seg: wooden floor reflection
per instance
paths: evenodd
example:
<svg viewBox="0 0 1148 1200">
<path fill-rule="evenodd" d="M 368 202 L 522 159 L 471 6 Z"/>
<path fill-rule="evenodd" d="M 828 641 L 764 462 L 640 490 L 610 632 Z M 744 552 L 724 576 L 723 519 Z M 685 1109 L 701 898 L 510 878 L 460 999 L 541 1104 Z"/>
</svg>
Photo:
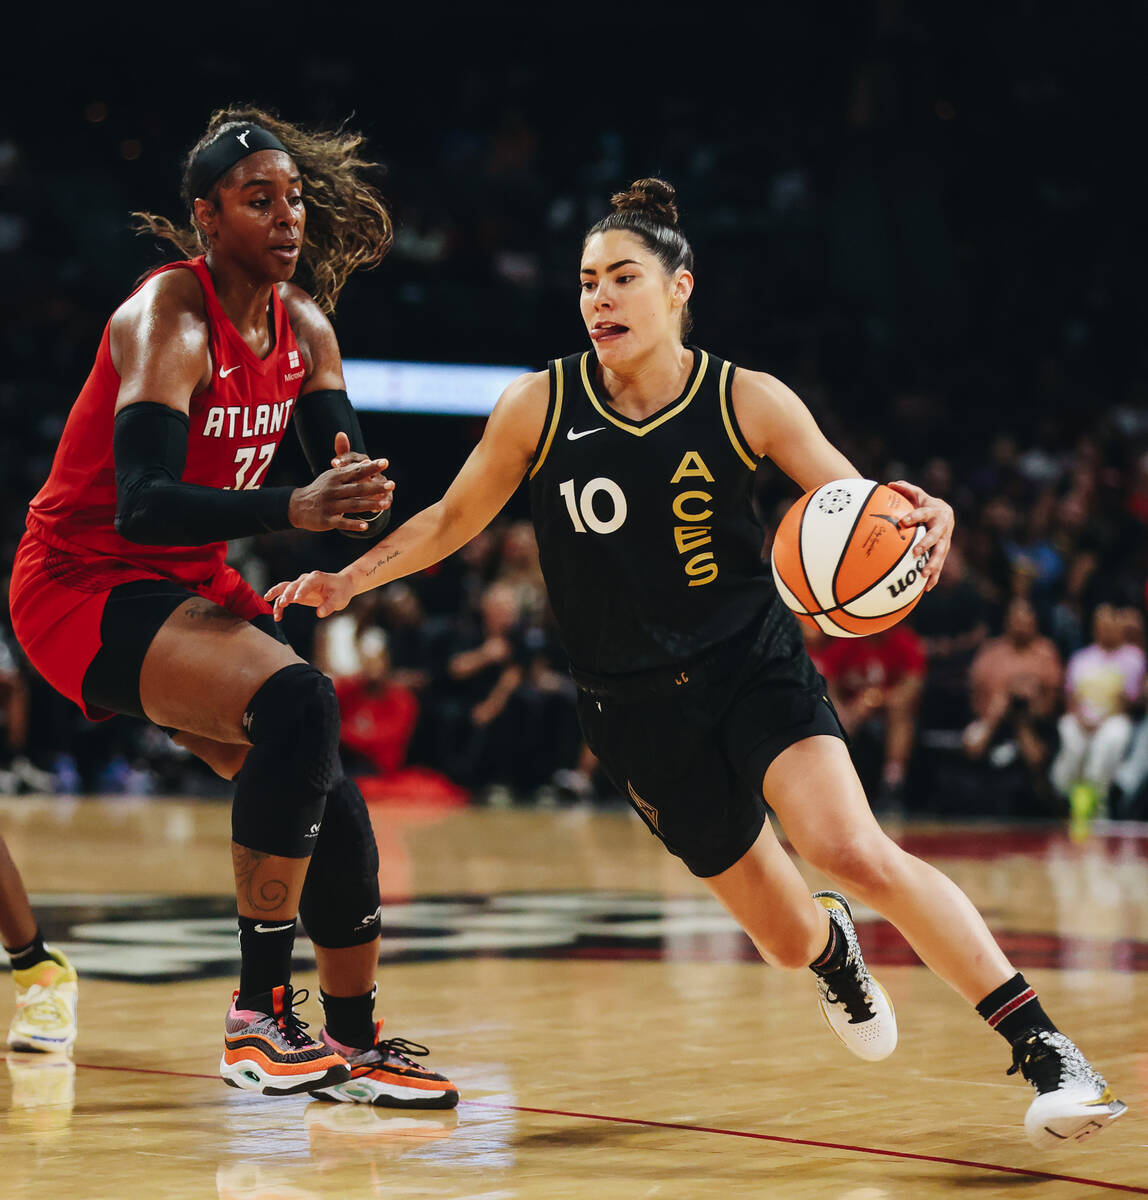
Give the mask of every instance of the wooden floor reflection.
<svg viewBox="0 0 1148 1200">
<path fill-rule="evenodd" d="M 235 952 L 229 917 L 226 806 L 153 800 L 0 802 L 0 823 L 41 909 L 81 971 L 81 1031 L 74 1064 L 10 1054 L 0 1075 L 0 1195 L 7 1200 L 124 1197 L 308 1200 L 319 1197 L 563 1200 L 693 1200 L 714 1195 L 875 1200 L 959 1195 L 1076 1197 L 1148 1192 L 1148 836 L 1099 836 L 1079 845 L 1045 831 L 915 828 L 903 836 L 968 889 L 1040 991 L 1046 1008 L 1106 1073 L 1131 1112 L 1092 1144 L 1043 1155 L 1022 1139 L 1028 1088 L 1005 1076 L 1007 1049 L 950 990 L 916 964 L 886 927 L 859 912 L 863 945 L 897 1006 L 902 1041 L 894 1057 L 876 1066 L 851 1058 L 823 1026 L 809 975 L 774 971 L 750 961 L 739 933 L 628 813 L 458 811 L 440 814 L 375 811 L 386 890 L 395 905 L 379 976 L 388 1032 L 427 1042 L 465 1096 L 455 1114 L 396 1114 L 297 1098 L 275 1101 L 227 1090 L 215 1074 Z M 137 963 L 163 963 L 168 982 L 97 977 Z M 155 906 L 166 896 L 191 916 L 174 926 Z M 8 1018 L 7 983 L 0 979 L 0 1023 Z M 305 965 L 295 982 L 316 992 L 314 975 Z"/>
</svg>

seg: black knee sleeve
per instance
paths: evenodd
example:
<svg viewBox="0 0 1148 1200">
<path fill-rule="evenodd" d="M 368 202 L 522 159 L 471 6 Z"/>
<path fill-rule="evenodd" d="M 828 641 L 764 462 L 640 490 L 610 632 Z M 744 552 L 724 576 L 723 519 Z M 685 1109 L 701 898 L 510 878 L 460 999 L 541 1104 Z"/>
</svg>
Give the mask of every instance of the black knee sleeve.
<svg viewBox="0 0 1148 1200">
<path fill-rule="evenodd" d="M 365 944 L 377 937 L 381 928 L 380 895 L 378 880 L 379 861 L 376 841 L 365 802 L 357 785 L 350 778 L 342 778 L 328 794 L 325 818 L 309 864 L 300 902 L 300 915 L 304 928 L 315 944 L 327 948 L 339 948 Z"/>
<path fill-rule="evenodd" d="M 332 682 L 311 665 L 300 663 L 287 666 L 267 679 L 253 697 L 244 716 L 244 728 L 253 745 L 237 778 L 232 820 L 233 839 L 242 846 L 265 853 L 289 857 L 308 857 L 316 846 L 323 819 L 326 795 L 341 777 L 339 757 L 339 710 Z"/>
</svg>

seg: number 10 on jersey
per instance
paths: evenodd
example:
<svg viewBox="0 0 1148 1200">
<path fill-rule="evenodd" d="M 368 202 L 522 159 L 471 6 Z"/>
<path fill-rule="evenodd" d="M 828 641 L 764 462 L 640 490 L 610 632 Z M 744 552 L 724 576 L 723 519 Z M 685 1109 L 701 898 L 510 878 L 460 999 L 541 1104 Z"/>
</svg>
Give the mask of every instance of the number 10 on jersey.
<svg viewBox="0 0 1148 1200">
<path fill-rule="evenodd" d="M 621 528 L 627 518 L 627 503 L 620 486 L 613 480 L 603 477 L 597 477 L 586 483 L 575 500 L 575 485 L 572 479 L 564 481 L 559 487 L 559 491 L 564 500 L 575 531 L 581 534 L 589 530 L 599 534 L 610 534 Z M 603 493 L 610 501 L 610 515 L 604 520 L 599 517 L 595 509 L 595 499 Z"/>
</svg>

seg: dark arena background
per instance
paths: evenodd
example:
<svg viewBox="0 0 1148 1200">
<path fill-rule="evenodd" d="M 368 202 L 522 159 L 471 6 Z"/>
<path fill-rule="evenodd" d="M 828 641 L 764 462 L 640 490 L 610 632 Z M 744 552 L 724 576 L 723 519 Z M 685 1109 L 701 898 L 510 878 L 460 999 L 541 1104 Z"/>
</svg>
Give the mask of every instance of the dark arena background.
<svg viewBox="0 0 1148 1200">
<path fill-rule="evenodd" d="M 671 181 L 696 261 L 691 343 L 789 384 L 864 477 L 915 482 L 953 505 L 957 530 L 941 582 L 893 632 L 855 641 L 807 637 L 881 828 L 960 884 L 1048 1011 L 1129 1106 L 1103 1138 L 1043 1151 L 1024 1140 L 1030 1087 L 1006 1074 L 1010 1051 L 874 909 L 850 897 L 865 958 L 897 1005 L 901 1044 L 887 1062 L 860 1062 L 829 1036 L 811 975 L 769 967 L 703 882 L 665 852 L 583 743 L 568 666 L 545 598 L 525 487 L 486 532 L 438 566 L 362 596 L 327 621 L 293 606 L 284 627 L 294 649 L 337 681 L 345 768 L 360 781 L 379 848 L 383 902 L 378 1005 L 389 1035 L 425 1041 L 462 1096 L 457 1109 L 432 1112 L 263 1097 L 222 1087 L 216 1069 L 221 1023 L 239 966 L 229 845 L 231 787 L 157 728 L 125 716 L 91 723 L 36 675 L 0 609 L 0 832 L 23 876 L 42 932 L 79 973 L 79 1036 L 72 1056 L 10 1052 L 0 1076 L 0 1195 L 7 1197 L 391 1197 L 693 1200 L 709 1194 L 862 1200 L 1040 1192 L 1041 1200 L 1148 1192 L 1148 723 L 1145 716 L 1145 628 L 1148 615 L 1148 240 L 1142 174 L 1148 11 L 1142 4 L 827 2 L 733 6 L 255 6 L 157 10 L 41 7 L 13 18 L 0 88 L 0 572 L 5 596 L 29 501 L 42 484 L 109 317 L 143 275 L 174 255 L 131 228 L 138 209 L 181 220 L 180 165 L 216 107 L 248 101 L 301 125 L 358 129 L 396 227 L 390 255 L 346 284 L 333 319 L 369 451 L 390 459 L 396 525 L 438 499 L 472 449 L 505 382 L 589 346 L 577 305 L 582 236 L 634 178 Z M 231 542 L 229 559 L 258 591 L 311 569 L 339 570 L 365 548 L 338 535 L 290 531 Z M 753 483 L 764 556 L 799 487 L 765 459 Z M 313 947 L 300 929 L 295 960 L 313 1036 L 322 1024 Z M 289 433 L 264 484 L 309 481 L 301 448 Z M 474 672 L 459 665 L 494 639 L 509 656 Z M 10 1020 L 11 987 L 0 978 L 0 1023 Z M 797 859 L 811 890 L 833 886 Z"/>
</svg>

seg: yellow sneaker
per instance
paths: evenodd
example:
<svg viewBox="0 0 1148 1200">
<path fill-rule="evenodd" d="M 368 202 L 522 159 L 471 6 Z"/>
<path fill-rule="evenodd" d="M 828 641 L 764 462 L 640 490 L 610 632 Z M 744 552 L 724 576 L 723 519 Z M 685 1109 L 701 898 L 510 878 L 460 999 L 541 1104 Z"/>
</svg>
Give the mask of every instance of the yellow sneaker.
<svg viewBox="0 0 1148 1200">
<path fill-rule="evenodd" d="M 12 975 L 16 988 L 16 1012 L 12 1020 L 7 1039 L 8 1046 L 14 1050 L 45 1052 L 69 1052 L 75 1043 L 77 1032 L 77 975 L 63 953 L 49 949 L 51 959 L 23 970 L 13 970 Z"/>
</svg>

